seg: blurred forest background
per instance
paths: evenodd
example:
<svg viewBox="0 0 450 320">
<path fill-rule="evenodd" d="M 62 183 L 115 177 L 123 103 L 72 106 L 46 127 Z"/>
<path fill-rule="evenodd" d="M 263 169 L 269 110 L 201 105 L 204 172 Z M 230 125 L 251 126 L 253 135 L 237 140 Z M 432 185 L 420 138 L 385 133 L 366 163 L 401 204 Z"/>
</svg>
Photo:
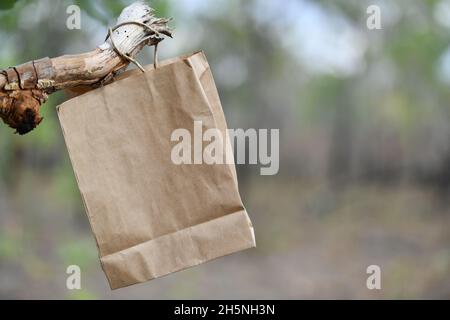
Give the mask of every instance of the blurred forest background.
<svg viewBox="0 0 450 320">
<path fill-rule="evenodd" d="M 54 94 L 42 109 L 46 120 L 34 131 L 22 138 L 2 124 L 0 128 L 0 298 L 114 299 L 119 298 L 157 299 L 180 298 L 450 298 L 450 0 L 391 0 L 381 1 L 341 0 L 327 1 L 297 0 L 277 1 L 255 0 L 159 0 L 150 2 L 160 16 L 174 17 L 175 39 L 164 41 L 160 48 L 161 57 L 170 57 L 204 49 L 212 67 L 230 128 L 280 128 L 280 173 L 275 176 L 259 176 L 259 166 L 238 166 L 241 194 L 255 226 L 258 247 L 151 282 L 111 292 L 101 270 L 94 239 L 90 230 L 54 108 L 66 98 L 63 93 Z M 134 1 L 2 0 L 0 4 L 0 66 L 4 68 L 42 57 L 90 51 L 103 41 L 108 26 L 112 26 L 123 8 Z M 82 290 L 66 290 L 66 267 L 73 264 L 82 267 Z M 367 290 L 365 269 L 373 263 L 382 268 L 382 290 Z M 68 30 L 66 9 L 71 3 L 82 7 L 82 30 Z M 372 3 L 381 7 L 382 30 L 368 30 L 366 9 Z M 138 60 L 151 63 L 151 50 L 145 50 Z"/>
</svg>

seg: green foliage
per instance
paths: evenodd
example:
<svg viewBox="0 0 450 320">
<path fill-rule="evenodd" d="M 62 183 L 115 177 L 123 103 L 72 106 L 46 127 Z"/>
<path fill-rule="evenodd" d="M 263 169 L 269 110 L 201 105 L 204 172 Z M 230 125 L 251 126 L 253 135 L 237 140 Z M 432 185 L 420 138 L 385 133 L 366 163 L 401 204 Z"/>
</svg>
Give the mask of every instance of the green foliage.
<svg viewBox="0 0 450 320">
<path fill-rule="evenodd" d="M 81 289 L 83 290 L 75 290 L 68 295 L 68 299 L 73 300 L 96 300 L 100 298 L 95 294 L 85 289 Z"/>
<path fill-rule="evenodd" d="M 83 270 L 87 270 L 98 258 L 95 243 L 89 238 L 81 240 L 75 240 L 65 242 L 60 244 L 58 252 L 60 257 L 64 263 L 64 265 L 77 265 Z"/>
<path fill-rule="evenodd" d="M 0 30 L 8 32 L 12 32 L 17 28 L 19 15 L 20 11 L 32 0 L 2 0 L 0 3 Z"/>
<path fill-rule="evenodd" d="M 115 21 L 122 11 L 125 6 L 130 4 L 132 1 L 122 1 L 100 0 L 95 1 L 89 0 L 75 0 L 75 4 L 76 4 L 85 12 L 92 18 L 106 25 Z M 169 7 L 167 1 L 157 0 L 159 1 L 151 1 L 151 6 L 155 9 L 157 16 L 165 16 L 168 12 Z"/>
<path fill-rule="evenodd" d="M 0 234 L 0 260 L 12 260 L 18 257 L 19 256 L 22 249 L 22 244 L 20 240 L 14 235 L 4 231 L 6 230 L 2 230 Z"/>
<path fill-rule="evenodd" d="M 16 3 L 19 0 L 3 0 L 1 1 L 0 2 L 0 10 L 7 10 L 13 8 Z"/>
<path fill-rule="evenodd" d="M 95 4 L 97 4 L 96 1 L 82 0 L 76 0 L 75 3 L 77 5 L 92 18 L 97 20 L 101 22 L 106 25 L 108 24 L 108 17 L 106 13 L 99 10 L 99 7 Z M 114 5 L 112 4 L 117 3 L 117 1 L 108 1 L 109 5 Z"/>
<path fill-rule="evenodd" d="M 150 6 L 154 9 L 155 9 L 155 13 L 157 16 L 166 17 L 170 17 L 170 6 L 169 1 L 165 0 L 152 0 L 154 1 L 149 1 Z"/>
</svg>

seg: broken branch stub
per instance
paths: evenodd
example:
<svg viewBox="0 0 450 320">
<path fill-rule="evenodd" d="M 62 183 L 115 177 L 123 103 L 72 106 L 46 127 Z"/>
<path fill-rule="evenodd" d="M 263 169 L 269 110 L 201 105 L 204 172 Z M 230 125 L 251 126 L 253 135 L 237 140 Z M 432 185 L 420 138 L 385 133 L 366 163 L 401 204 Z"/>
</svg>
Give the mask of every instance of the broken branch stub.
<svg viewBox="0 0 450 320">
<path fill-rule="evenodd" d="M 168 25 L 170 19 L 154 17 L 154 10 L 142 2 L 137 2 L 125 8 L 118 19 L 116 28 L 106 40 L 93 51 L 76 55 L 67 55 L 50 59 L 46 58 L 32 61 L 0 71 L 0 118 L 19 134 L 23 135 L 33 130 L 43 119 L 40 115 L 40 107 L 47 99 L 48 95 L 58 90 L 79 87 L 95 88 L 112 81 L 115 74 L 124 70 L 144 46 L 155 46 L 164 39 L 162 35 L 172 37 L 172 32 Z"/>
</svg>

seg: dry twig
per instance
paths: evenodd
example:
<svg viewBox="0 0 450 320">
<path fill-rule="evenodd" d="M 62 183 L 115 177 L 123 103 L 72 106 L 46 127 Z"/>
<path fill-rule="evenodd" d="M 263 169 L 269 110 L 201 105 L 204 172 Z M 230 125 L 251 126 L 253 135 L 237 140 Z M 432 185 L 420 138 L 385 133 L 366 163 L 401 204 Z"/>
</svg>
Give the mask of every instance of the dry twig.
<svg viewBox="0 0 450 320">
<path fill-rule="evenodd" d="M 23 135 L 34 129 L 43 119 L 39 113 L 41 105 L 47 100 L 48 95 L 58 90 L 77 87 L 86 87 L 95 88 L 111 81 L 114 75 L 124 70 L 142 48 L 147 45 L 155 46 L 163 39 L 161 35 L 172 36 L 172 32 L 168 26 L 169 19 L 154 17 L 154 10 L 142 2 L 137 2 L 124 9 L 118 19 L 117 26 L 105 42 L 90 52 L 74 55 L 67 55 L 50 59 L 46 58 L 29 62 L 0 71 L 0 117 L 6 124 L 15 129 L 17 133 Z"/>
</svg>

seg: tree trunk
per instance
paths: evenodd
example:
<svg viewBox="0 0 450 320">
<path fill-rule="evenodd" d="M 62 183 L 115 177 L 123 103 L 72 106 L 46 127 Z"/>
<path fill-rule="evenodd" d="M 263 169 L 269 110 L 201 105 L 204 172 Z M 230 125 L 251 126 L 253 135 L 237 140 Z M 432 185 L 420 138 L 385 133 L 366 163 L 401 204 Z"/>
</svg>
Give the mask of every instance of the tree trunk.
<svg viewBox="0 0 450 320">
<path fill-rule="evenodd" d="M 34 129 L 42 120 L 39 113 L 41 105 L 47 100 L 48 95 L 58 90 L 77 87 L 87 87 L 94 88 L 112 81 L 115 74 L 124 70 L 143 47 L 147 45 L 151 46 L 156 45 L 163 40 L 159 35 L 173 36 L 168 26 L 169 19 L 155 18 L 154 10 L 144 3 L 137 2 L 124 9 L 118 19 L 117 28 L 106 41 L 91 52 L 75 55 L 69 55 L 53 58 L 46 58 L 28 62 L 24 64 L 4 70 L 0 70 L 0 118 L 17 132 L 22 135 L 27 133 Z"/>
</svg>

